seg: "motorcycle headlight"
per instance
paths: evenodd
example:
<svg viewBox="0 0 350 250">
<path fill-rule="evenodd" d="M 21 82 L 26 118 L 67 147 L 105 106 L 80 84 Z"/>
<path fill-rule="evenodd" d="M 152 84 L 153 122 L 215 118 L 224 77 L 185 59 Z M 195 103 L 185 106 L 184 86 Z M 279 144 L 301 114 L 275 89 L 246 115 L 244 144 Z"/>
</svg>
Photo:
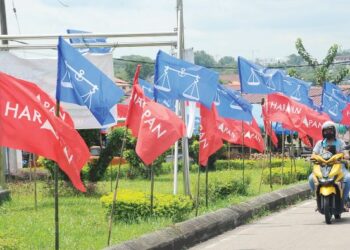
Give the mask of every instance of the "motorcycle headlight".
<svg viewBox="0 0 350 250">
<path fill-rule="evenodd" d="M 320 184 L 325 183 L 334 182 L 335 178 L 334 176 L 332 177 L 324 177 L 319 179 L 319 183 L 322 183 Z"/>
<path fill-rule="evenodd" d="M 321 169 L 321 171 L 323 178 L 328 178 L 329 174 L 331 170 L 331 167 L 327 166 L 322 166 Z"/>
</svg>

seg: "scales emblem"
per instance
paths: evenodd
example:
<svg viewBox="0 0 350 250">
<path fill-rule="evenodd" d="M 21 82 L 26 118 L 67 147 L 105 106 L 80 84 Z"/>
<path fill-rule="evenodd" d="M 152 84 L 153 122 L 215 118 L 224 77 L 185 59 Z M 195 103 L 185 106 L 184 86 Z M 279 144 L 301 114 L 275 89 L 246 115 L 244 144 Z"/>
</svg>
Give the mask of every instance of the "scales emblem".
<svg viewBox="0 0 350 250">
<path fill-rule="evenodd" d="M 82 84 L 82 86 L 86 85 L 88 87 L 88 91 L 80 96 L 85 104 L 89 109 L 91 108 L 92 98 L 95 93 L 99 90 L 98 85 L 95 84 L 91 82 L 91 81 L 84 77 L 85 73 L 86 72 L 82 69 L 78 70 L 75 69 L 69 64 L 65 60 L 66 70 L 65 74 L 61 82 L 63 88 L 64 87 L 69 88 L 73 88 L 71 79 L 71 75 L 70 72 L 74 73 L 74 77 L 77 82 Z"/>
<path fill-rule="evenodd" d="M 256 86 L 261 84 L 259 80 L 259 76 L 258 78 L 256 71 L 252 68 L 251 69 L 251 73 L 248 79 L 247 84 L 251 86 Z"/>
<path fill-rule="evenodd" d="M 186 88 L 182 94 L 185 97 L 192 100 L 196 101 L 200 100 L 198 85 L 200 79 L 200 75 L 196 75 L 186 72 L 186 68 L 182 68 L 179 70 L 166 65 L 164 68 L 163 74 L 160 77 L 156 82 L 155 86 L 153 87 L 157 89 L 165 92 L 169 92 L 171 91 L 171 87 L 169 79 L 169 73 L 173 72 L 177 74 L 180 78 L 188 79 L 192 80 L 191 84 Z"/>
<path fill-rule="evenodd" d="M 326 94 L 325 93 L 325 97 L 329 100 L 327 101 L 331 104 L 329 104 L 329 108 L 328 111 L 331 115 L 336 116 L 338 115 L 339 104 L 330 96 Z"/>
</svg>

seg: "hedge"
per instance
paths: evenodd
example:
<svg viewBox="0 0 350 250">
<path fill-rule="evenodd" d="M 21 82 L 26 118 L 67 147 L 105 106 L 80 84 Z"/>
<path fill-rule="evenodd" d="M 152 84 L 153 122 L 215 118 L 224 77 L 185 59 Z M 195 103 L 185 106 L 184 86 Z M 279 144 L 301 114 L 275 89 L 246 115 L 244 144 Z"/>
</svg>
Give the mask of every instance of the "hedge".
<svg viewBox="0 0 350 250">
<path fill-rule="evenodd" d="M 156 193 L 154 194 L 153 209 L 153 214 L 151 213 L 150 198 L 150 194 L 143 192 L 124 189 L 119 189 L 117 196 L 117 202 L 114 216 L 115 220 L 127 222 L 134 221 L 138 221 L 152 216 L 159 217 L 167 217 L 171 218 L 175 221 L 178 221 L 184 218 L 193 208 L 193 202 L 189 197 L 181 195 L 160 194 Z M 113 200 L 113 193 L 102 196 L 100 200 L 101 200 L 103 207 L 107 208 L 107 213 L 105 214 L 109 216 Z"/>
</svg>

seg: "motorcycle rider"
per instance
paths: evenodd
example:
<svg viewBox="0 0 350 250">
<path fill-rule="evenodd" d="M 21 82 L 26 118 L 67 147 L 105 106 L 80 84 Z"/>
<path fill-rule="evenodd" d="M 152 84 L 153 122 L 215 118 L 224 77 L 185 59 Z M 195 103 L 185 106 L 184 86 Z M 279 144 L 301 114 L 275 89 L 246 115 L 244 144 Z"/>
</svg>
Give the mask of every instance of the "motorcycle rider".
<svg viewBox="0 0 350 250">
<path fill-rule="evenodd" d="M 349 158 L 349 153 L 346 151 L 344 149 L 346 145 L 344 141 L 337 137 L 335 124 L 331 121 L 326 121 L 322 126 L 322 132 L 323 140 L 318 141 L 315 146 L 313 150 L 313 154 L 321 154 L 327 151 L 331 152 L 333 154 L 340 153 L 344 153 L 344 157 L 347 161 Z M 344 210 L 348 212 L 349 210 L 347 203 L 349 199 L 350 183 L 350 175 L 344 164 L 342 164 L 342 171 L 344 175 L 344 181 L 343 179 L 344 187 L 344 193 L 343 197 L 344 203 Z M 313 179 L 313 174 L 310 174 L 309 179 L 308 177 L 310 189 L 314 192 L 315 190 L 315 185 Z"/>
</svg>

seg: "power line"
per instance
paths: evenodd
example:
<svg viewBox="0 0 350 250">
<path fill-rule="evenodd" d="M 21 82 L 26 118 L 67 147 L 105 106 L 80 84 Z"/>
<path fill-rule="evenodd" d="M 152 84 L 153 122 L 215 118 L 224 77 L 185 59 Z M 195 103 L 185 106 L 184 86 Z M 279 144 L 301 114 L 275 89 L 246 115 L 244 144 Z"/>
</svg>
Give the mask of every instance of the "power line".
<svg viewBox="0 0 350 250">
<path fill-rule="evenodd" d="M 278 68 L 282 69 L 287 68 L 294 68 L 309 67 L 313 67 L 310 65 L 302 64 L 304 65 L 292 65 L 274 66 L 268 66 L 265 68 L 274 68 L 278 69 Z M 151 64 L 155 65 L 155 62 L 144 61 L 140 60 L 127 59 L 121 58 L 113 58 L 114 60 L 128 62 L 136 63 Z M 237 67 L 236 65 L 232 66 L 216 66 L 200 65 L 207 68 L 216 69 L 237 69 Z M 350 59 L 349 61 L 335 62 L 330 65 L 345 65 L 350 64 Z M 321 63 L 319 63 L 321 64 L 315 65 L 317 66 L 315 67 L 325 65 Z"/>
</svg>

